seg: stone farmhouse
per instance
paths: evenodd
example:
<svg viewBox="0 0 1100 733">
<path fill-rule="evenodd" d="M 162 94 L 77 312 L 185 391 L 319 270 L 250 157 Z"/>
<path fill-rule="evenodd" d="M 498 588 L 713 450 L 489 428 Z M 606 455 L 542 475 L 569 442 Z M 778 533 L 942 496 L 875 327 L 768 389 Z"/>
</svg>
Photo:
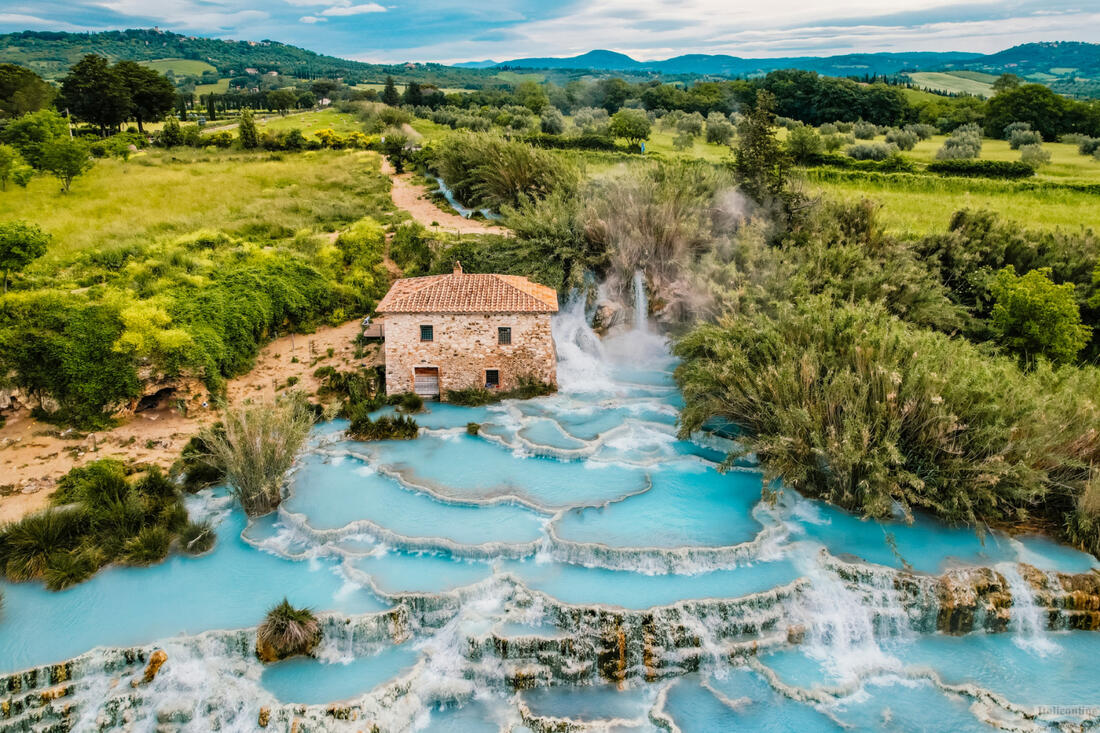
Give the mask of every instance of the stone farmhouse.
<svg viewBox="0 0 1100 733">
<path fill-rule="evenodd" d="M 556 357 L 551 330 L 551 316 L 559 310 L 555 289 L 532 282 L 525 277 L 495 274 L 466 274 L 457 261 L 451 274 L 400 279 L 394 283 L 375 311 L 384 317 L 386 388 L 389 395 L 413 391 L 427 398 L 445 396 L 447 391 L 481 387 L 507 391 L 517 387 L 522 377 L 556 385 Z"/>
</svg>

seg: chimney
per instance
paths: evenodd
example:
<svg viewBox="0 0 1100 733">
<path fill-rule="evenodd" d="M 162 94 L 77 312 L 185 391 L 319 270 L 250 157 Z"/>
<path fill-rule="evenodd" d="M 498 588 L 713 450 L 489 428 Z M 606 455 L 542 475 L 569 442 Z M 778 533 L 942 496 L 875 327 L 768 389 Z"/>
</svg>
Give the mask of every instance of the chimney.
<svg viewBox="0 0 1100 733">
<path fill-rule="evenodd" d="M 453 268 L 453 274 L 457 275 L 461 275 L 463 273 L 462 266 L 459 260 L 455 260 Z"/>
</svg>

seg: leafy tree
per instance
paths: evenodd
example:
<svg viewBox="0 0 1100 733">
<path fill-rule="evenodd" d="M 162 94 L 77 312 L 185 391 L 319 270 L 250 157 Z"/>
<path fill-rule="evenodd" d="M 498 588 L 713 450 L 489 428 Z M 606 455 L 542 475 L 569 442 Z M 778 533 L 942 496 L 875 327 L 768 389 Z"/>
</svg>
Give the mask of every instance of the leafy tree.
<svg viewBox="0 0 1100 733">
<path fill-rule="evenodd" d="M 1082 324 L 1073 283 L 1056 284 L 1052 281 L 1050 268 L 1033 269 L 1022 276 L 1017 276 L 1014 266 L 1009 265 L 998 272 L 990 288 L 995 301 L 991 317 L 991 327 L 998 341 L 1028 361 L 1042 355 L 1057 364 L 1072 362 L 1088 342 L 1091 332 L 1090 328 Z"/>
<path fill-rule="evenodd" d="M 288 110 L 294 107 L 297 102 L 297 95 L 295 91 L 291 89 L 280 89 L 272 91 L 267 94 L 267 103 L 270 108 L 278 111 L 281 115 L 285 115 Z"/>
<path fill-rule="evenodd" d="M 651 130 L 651 124 L 644 111 L 632 109 L 622 109 L 612 114 L 609 125 L 609 131 L 612 136 L 626 139 L 628 143 L 633 146 L 639 145 L 643 141 L 649 138 Z"/>
<path fill-rule="evenodd" d="M 25 187 L 28 183 L 33 174 L 33 169 L 27 165 L 17 150 L 10 145 L 0 144 L 0 190 L 5 190 L 8 180 L 14 180 L 16 184 Z"/>
<path fill-rule="evenodd" d="M 527 108 L 537 115 L 541 114 L 543 110 L 549 106 L 549 98 L 546 92 L 541 85 L 533 81 L 527 80 L 522 82 L 516 86 L 514 93 L 517 104 Z"/>
<path fill-rule="evenodd" d="M 127 90 L 131 100 L 130 114 L 136 121 L 139 132 L 144 132 L 143 123 L 149 121 L 158 121 L 171 111 L 176 101 L 176 88 L 167 77 L 150 68 L 129 60 L 123 60 L 115 64 L 114 70 Z"/>
<path fill-rule="evenodd" d="M 409 141 L 407 135 L 397 128 L 391 128 L 385 131 L 382 137 L 381 150 L 388 158 L 397 173 L 403 173 L 406 161 L 407 153 L 405 149 Z"/>
<path fill-rule="evenodd" d="M 56 95 L 56 90 L 31 70 L 14 64 L 0 64 L 0 118 L 17 118 L 25 114 L 48 107 Z"/>
<path fill-rule="evenodd" d="M 24 116 L 8 123 L 0 132 L 0 140 L 14 147 L 28 164 L 37 169 L 42 169 L 42 158 L 47 147 L 55 141 L 67 137 L 69 133 L 66 121 L 56 111 L 44 109 Z"/>
<path fill-rule="evenodd" d="M 598 81 L 594 90 L 594 100 L 596 105 L 603 108 L 611 115 L 618 111 L 631 95 L 632 90 L 629 84 L 620 78 L 611 78 Z"/>
<path fill-rule="evenodd" d="M 160 145 L 166 148 L 172 148 L 183 144 L 183 133 L 178 119 L 174 115 L 168 117 L 158 137 L 158 141 Z"/>
<path fill-rule="evenodd" d="M 423 95 L 421 87 L 419 83 L 411 80 L 407 85 L 402 97 L 403 104 L 414 106 L 418 106 L 423 104 Z"/>
<path fill-rule="evenodd" d="M 824 143 L 816 128 L 806 125 L 799 125 L 790 129 L 786 143 L 789 154 L 795 162 L 803 164 L 811 162 L 823 153 Z"/>
<path fill-rule="evenodd" d="M 18 221 L 0 222 L 0 266 L 3 270 L 3 293 L 7 294 L 10 272 L 22 270 L 31 262 L 45 253 L 51 237 L 34 224 Z"/>
<path fill-rule="evenodd" d="M 259 145 L 259 138 L 252 111 L 251 109 L 246 108 L 241 110 L 238 126 L 238 138 L 243 149 L 256 149 Z"/>
<path fill-rule="evenodd" d="M 1067 109 L 1067 100 L 1053 92 L 1050 88 L 1040 84 L 1027 84 L 1001 92 L 988 101 L 985 122 L 985 130 L 990 137 L 998 137 L 1011 122 L 1026 122 L 1046 140 L 1055 140 L 1065 128 L 1065 117 Z"/>
<path fill-rule="evenodd" d="M 772 94 L 761 90 L 754 109 L 743 117 L 738 127 L 738 144 L 734 149 L 734 174 L 741 187 L 750 197 L 759 202 L 780 194 L 786 186 L 789 163 L 788 158 L 776 136 L 774 126 L 774 108 L 775 100 Z"/>
<path fill-rule="evenodd" d="M 694 143 L 695 137 L 689 133 L 684 132 L 680 132 L 673 138 L 673 144 L 676 150 L 681 151 L 687 150 L 693 147 Z"/>
<path fill-rule="evenodd" d="M 59 104 L 76 117 L 96 125 L 104 137 L 108 129 L 115 129 L 129 117 L 133 103 L 129 90 L 119 74 L 109 65 L 107 58 L 90 53 L 72 67 L 69 74 L 62 80 Z"/>
<path fill-rule="evenodd" d="M 299 109 L 306 109 L 314 107 L 317 103 L 317 98 L 313 92 L 309 91 L 304 91 L 299 94 L 297 99 L 296 104 Z"/>
<path fill-rule="evenodd" d="M 92 167 L 93 162 L 88 145 L 81 140 L 63 138 L 52 143 L 45 151 L 42 161 L 42 168 L 57 178 L 62 184 L 62 192 L 68 192 L 74 179 L 84 173 Z"/>
<path fill-rule="evenodd" d="M 997 78 L 992 85 L 992 89 L 994 94 L 1018 88 L 1022 83 L 1022 79 L 1017 75 L 1009 73 L 1004 73 Z"/>
<path fill-rule="evenodd" d="M 397 90 L 392 76 L 386 76 L 385 85 L 381 97 L 382 102 L 390 106 L 397 106 L 400 102 L 400 95 Z"/>
</svg>

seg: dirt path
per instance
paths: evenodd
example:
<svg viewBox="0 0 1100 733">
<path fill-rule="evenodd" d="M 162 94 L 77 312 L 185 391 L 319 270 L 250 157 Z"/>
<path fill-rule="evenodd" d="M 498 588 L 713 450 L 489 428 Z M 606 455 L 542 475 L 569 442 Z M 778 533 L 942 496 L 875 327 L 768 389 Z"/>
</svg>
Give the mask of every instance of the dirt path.
<svg viewBox="0 0 1100 733">
<path fill-rule="evenodd" d="M 447 231 L 462 234 L 496 234 L 507 235 L 510 231 L 500 226 L 489 225 L 482 221 L 464 218 L 453 211 L 446 211 L 437 206 L 430 198 L 424 188 L 413 183 L 413 173 L 396 174 L 386 158 L 382 157 L 381 173 L 391 176 L 391 198 L 397 207 L 410 213 L 415 220 L 430 230 L 439 231 Z"/>
<path fill-rule="evenodd" d="M 9 415 L 6 425 L 0 429 L 0 524 L 14 520 L 46 506 L 56 480 L 75 466 L 100 458 L 114 457 L 131 464 L 155 464 L 166 468 L 177 458 L 186 442 L 203 426 L 215 420 L 218 415 L 210 406 L 191 408 L 186 416 L 169 407 L 137 413 L 113 429 L 86 435 L 62 430 L 33 419 L 26 410 Z M 231 380 L 227 387 L 227 397 L 232 405 L 248 399 L 266 401 L 285 391 L 288 378 L 295 377 L 299 380 L 292 388 L 313 395 L 319 385 L 312 373 L 321 366 L 330 365 L 347 370 L 355 363 L 373 363 L 373 350 L 360 360 L 355 360 L 353 340 L 360 330 L 359 319 L 335 327 L 321 328 L 314 333 L 280 337 L 263 348 L 251 372 Z"/>
</svg>

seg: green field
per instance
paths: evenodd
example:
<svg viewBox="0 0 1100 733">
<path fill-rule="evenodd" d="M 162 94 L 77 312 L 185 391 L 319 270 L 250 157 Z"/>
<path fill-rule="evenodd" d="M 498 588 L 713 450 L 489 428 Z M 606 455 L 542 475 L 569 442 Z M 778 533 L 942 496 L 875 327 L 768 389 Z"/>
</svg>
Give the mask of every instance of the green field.
<svg viewBox="0 0 1100 733">
<path fill-rule="evenodd" d="M 200 96 L 206 94 L 223 94 L 227 92 L 229 88 L 229 79 L 219 79 L 216 83 L 195 85 L 195 95 Z"/>
<path fill-rule="evenodd" d="M 27 212 L 34 212 L 34 222 L 53 235 L 52 252 L 59 254 L 83 249 L 144 242 L 161 237 L 214 228 L 231 231 L 252 225 L 278 224 L 294 230 L 331 231 L 366 214 L 365 185 L 375 191 L 379 157 L 369 152 L 319 151 L 276 157 L 266 153 L 174 149 L 169 151 L 152 149 L 124 163 L 116 159 L 103 159 L 73 184 L 70 194 L 60 195 L 55 179 L 37 175 L 26 189 L 12 186 L 0 194 L 0 220 L 25 217 Z"/>
<path fill-rule="evenodd" d="M 989 209 L 1029 230 L 1038 228 L 1075 230 L 1100 227 L 1100 217 L 1085 214 L 1095 209 L 1096 194 L 1058 189 L 1029 190 L 1013 182 L 929 176 L 897 177 L 884 176 L 880 178 L 821 181 L 811 172 L 805 185 L 807 191 L 842 200 L 870 199 L 881 206 L 880 222 L 892 233 L 904 236 L 918 236 L 945 230 L 954 212 L 963 209 Z"/>
<path fill-rule="evenodd" d="M 512 71 L 502 71 L 496 74 L 494 78 L 504 82 L 514 84 L 526 81 L 532 81 L 540 83 L 544 81 L 546 77 L 544 73 L 532 72 L 524 73 Z"/>
<path fill-rule="evenodd" d="M 823 194 L 848 199 L 867 197 L 880 202 L 883 210 L 882 220 L 890 230 L 899 233 L 920 234 L 944 229 L 954 211 L 964 208 L 984 208 L 993 210 L 1028 227 L 1100 227 L 1100 216 L 1088 216 L 1096 207 L 1094 194 L 1059 189 L 1029 190 L 1030 183 L 992 180 L 922 176 L 919 184 L 900 176 L 892 184 L 889 177 L 859 180 L 809 180 L 808 187 Z M 1100 159 L 1079 155 L 1076 146 L 1059 143 L 1045 143 L 1043 147 L 1053 155 L 1051 164 L 1041 167 L 1032 181 L 1058 183 L 1100 183 Z M 981 159 L 1010 161 L 1019 160 L 1020 152 L 1011 149 L 1007 141 L 983 139 Z M 922 163 L 931 163 L 946 137 L 937 135 L 902 154 Z"/>
<path fill-rule="evenodd" d="M 966 208 L 990 209 L 1027 227 L 1078 229 L 1083 226 L 1100 228 L 1100 216 L 1088 214 L 1096 209 L 1095 194 L 1034 185 L 1045 181 L 1054 184 L 1100 183 L 1100 160 L 1079 154 L 1074 145 L 1047 142 L 1043 147 L 1053 155 L 1051 164 L 1041 167 L 1034 178 L 1021 182 L 943 177 L 932 175 L 902 176 L 823 176 L 810 172 L 803 185 L 808 193 L 847 200 L 870 197 L 882 206 L 881 222 L 893 233 L 901 235 L 921 235 L 945 229 L 955 211 Z M 706 143 L 703 136 L 696 137 L 690 150 L 677 151 L 673 143 L 675 133 L 655 125 L 646 144 L 648 158 L 619 158 L 602 154 L 562 153 L 583 161 L 588 175 L 601 175 L 631 162 L 657 158 L 666 160 L 696 158 L 715 163 L 731 161 L 730 147 Z M 1004 140 L 983 139 L 982 159 L 1013 161 L 1021 156 Z M 934 136 L 903 155 L 923 164 L 932 162 L 946 137 Z M 451 133 L 450 129 L 418 118 L 413 123 L 414 128 L 429 139 Z M 786 130 L 778 129 L 778 138 L 785 138 Z"/>
<path fill-rule="evenodd" d="M 206 72 L 216 72 L 216 67 L 206 62 L 198 60 L 178 58 L 166 58 L 139 62 L 143 65 L 162 73 L 172 72 L 175 76 L 200 76 Z"/>
<path fill-rule="evenodd" d="M 382 91 L 385 87 L 385 83 L 369 82 L 354 85 L 354 89 Z M 466 88 L 444 87 L 439 89 L 445 94 L 450 94 L 467 92 L 475 90 Z M 404 93 L 405 85 L 399 84 L 394 84 L 399 92 Z"/>
<path fill-rule="evenodd" d="M 268 114 L 257 117 L 257 123 L 261 129 L 284 130 L 295 128 L 301 129 L 307 136 L 318 130 L 325 129 L 331 129 L 340 134 L 345 134 L 355 131 L 362 131 L 363 127 L 354 114 L 339 111 L 331 107 L 323 109 L 294 113 L 283 116 L 276 114 Z"/>
<path fill-rule="evenodd" d="M 992 82 L 973 78 L 976 75 L 980 77 L 990 76 L 973 72 L 917 72 L 908 74 L 909 78 L 916 84 L 922 87 L 949 93 L 964 94 L 970 94 L 983 97 L 988 97 L 992 95 Z"/>
</svg>

